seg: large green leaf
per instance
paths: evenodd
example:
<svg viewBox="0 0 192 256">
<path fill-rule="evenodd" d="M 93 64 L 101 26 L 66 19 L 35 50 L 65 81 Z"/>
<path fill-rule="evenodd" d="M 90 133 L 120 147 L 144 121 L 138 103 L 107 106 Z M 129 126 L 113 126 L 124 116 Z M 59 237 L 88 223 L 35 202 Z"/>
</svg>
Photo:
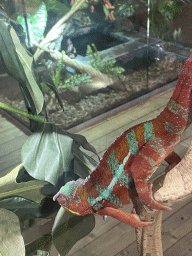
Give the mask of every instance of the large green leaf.
<svg viewBox="0 0 192 256">
<path fill-rule="evenodd" d="M 87 141 L 84 136 L 71 134 L 57 127 L 53 124 L 49 123 L 39 124 L 39 129 L 30 136 L 25 143 L 22 148 L 21 154 L 22 158 L 22 162 L 27 172 L 33 177 L 40 180 L 45 180 L 49 182 L 58 188 L 64 185 L 68 181 L 76 179 L 78 175 L 83 178 L 87 177 L 90 173 L 90 166 L 86 162 L 85 157 L 90 163 L 90 159 L 84 152 L 83 154 L 79 148 L 81 145 L 86 149 L 95 153 L 96 151 Z M 97 162 L 92 160 L 92 165 L 96 166 Z"/>
<path fill-rule="evenodd" d="M 1 241 L 0 239 L 0 255 L 3 256 L 10 256 L 14 255 L 25 256 L 25 247 L 23 237 L 22 238 L 20 227 L 20 223 L 18 217 L 12 212 L 5 209 L 0 209 L 0 217 L 1 221 L 0 232 Z"/>
<path fill-rule="evenodd" d="M 30 255 L 34 254 L 38 250 L 49 251 L 52 243 L 53 243 L 61 256 L 63 256 L 67 254 L 75 244 L 78 241 L 87 235 L 92 231 L 95 226 L 95 216 L 93 215 L 77 216 L 67 211 L 61 207 L 55 219 L 53 226 L 52 232 L 47 233 L 33 242 L 26 245 L 26 255 Z"/>
<path fill-rule="evenodd" d="M 55 191 L 55 189 L 52 185 L 45 181 L 33 180 L 31 180 L 27 182 L 22 182 L 18 183 L 16 180 L 20 172 L 24 171 L 24 167 L 20 164 L 14 169 L 9 173 L 1 178 L 0 179 L 0 199 L 2 199 L 10 197 L 22 197 L 35 202 L 39 204 L 45 196 L 49 194 L 53 191 Z"/>
<path fill-rule="evenodd" d="M 47 13 L 45 5 L 43 1 L 42 3 L 34 15 L 27 14 L 27 22 L 28 24 L 30 37 L 30 41 L 32 45 L 37 44 L 39 41 L 44 39 L 44 37 L 43 35 L 47 20 Z M 26 34 L 26 28 L 25 21 L 24 17 L 20 15 L 20 16 L 17 17 L 17 21 L 21 24 Z M 26 38 L 27 40 L 27 35 Z"/>
<path fill-rule="evenodd" d="M 52 231 L 52 235 L 54 244 L 58 251 L 61 256 L 63 256 L 67 254 L 75 244 L 78 241 L 87 235 L 92 231 L 95 226 L 95 216 L 91 214 L 90 214 L 83 216 L 78 216 L 71 213 L 62 208 L 59 210 L 58 215 L 60 216 L 56 216 L 54 225 L 54 229 Z"/>
<path fill-rule="evenodd" d="M 39 114 L 41 112 L 44 102 L 43 94 L 42 93 L 34 78 L 33 73 L 33 58 L 23 45 L 21 44 L 16 32 L 12 26 L 11 26 L 8 17 L 7 20 L 0 9 L 0 53 L 7 72 L 11 76 L 21 83 L 22 87 L 22 91 L 24 95 L 30 104 L 32 113 L 35 114 L 35 113 Z"/>
<path fill-rule="evenodd" d="M 0 208 L 3 208 L 11 211 L 15 213 L 19 218 L 20 219 L 24 219 L 28 216 L 31 218 L 36 218 L 41 217 L 40 207 L 39 204 L 21 197 L 11 197 L 0 200 Z"/>
<path fill-rule="evenodd" d="M 73 161 L 72 146 L 73 141 L 70 137 L 58 133 L 58 128 L 51 124 L 47 123 L 43 125 L 40 125 L 38 130 L 31 135 L 27 140 L 25 144 L 23 145 L 21 153 L 22 157 L 22 162 L 25 168 L 30 175 L 36 179 L 45 180 L 51 183 L 57 187 L 58 180 L 61 181 L 62 179 L 65 184 L 65 177 L 64 172 L 70 172 L 72 159 Z"/>
<path fill-rule="evenodd" d="M 39 250 L 45 251 L 49 251 L 50 247 L 52 243 L 52 239 L 51 232 L 44 234 L 43 236 L 37 239 L 32 241 L 32 242 L 27 244 L 25 248 L 26 252 L 26 256 L 37 255 L 36 252 Z M 41 256 L 43 255 L 41 254 L 40 254 Z"/>
</svg>

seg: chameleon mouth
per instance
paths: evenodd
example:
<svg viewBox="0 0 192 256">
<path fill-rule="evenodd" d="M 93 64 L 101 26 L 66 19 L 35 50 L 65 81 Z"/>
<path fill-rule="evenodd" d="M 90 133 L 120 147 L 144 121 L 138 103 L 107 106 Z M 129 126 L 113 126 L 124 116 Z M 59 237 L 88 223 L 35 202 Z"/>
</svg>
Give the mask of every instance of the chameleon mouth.
<svg viewBox="0 0 192 256">
<path fill-rule="evenodd" d="M 59 191 L 55 196 L 54 194 L 53 201 L 56 201 L 58 196 L 60 195 Z"/>
<path fill-rule="evenodd" d="M 81 215 L 79 213 L 71 210 L 66 207 L 64 207 L 66 210 L 76 215 Z"/>
</svg>

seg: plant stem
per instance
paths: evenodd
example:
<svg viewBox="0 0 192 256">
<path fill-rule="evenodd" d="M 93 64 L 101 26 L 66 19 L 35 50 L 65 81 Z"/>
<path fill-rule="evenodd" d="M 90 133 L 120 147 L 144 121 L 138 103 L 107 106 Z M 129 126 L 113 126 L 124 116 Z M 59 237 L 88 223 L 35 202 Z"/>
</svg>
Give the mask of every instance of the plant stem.
<svg viewBox="0 0 192 256">
<path fill-rule="evenodd" d="M 4 103 L 0 102 L 0 108 L 2 108 L 6 110 L 10 111 L 14 113 L 19 114 L 25 117 L 41 123 L 45 123 L 46 122 L 46 118 L 42 116 L 34 115 L 30 114 L 26 111 L 21 110 L 14 107 L 8 105 Z"/>
</svg>

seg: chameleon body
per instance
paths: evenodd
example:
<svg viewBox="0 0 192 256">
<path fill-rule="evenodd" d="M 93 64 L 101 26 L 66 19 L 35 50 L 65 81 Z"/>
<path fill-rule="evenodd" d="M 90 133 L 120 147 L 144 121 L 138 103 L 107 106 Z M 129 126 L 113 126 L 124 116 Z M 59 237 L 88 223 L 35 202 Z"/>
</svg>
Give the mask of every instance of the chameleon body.
<svg viewBox="0 0 192 256">
<path fill-rule="evenodd" d="M 152 193 L 151 184 L 146 183 L 163 160 L 167 160 L 168 163 L 173 163 L 176 158 L 173 152 L 174 148 L 180 140 L 181 134 L 191 124 L 192 100 L 192 54 L 186 62 L 182 70 L 178 80 L 173 94 L 164 110 L 154 119 L 135 125 L 127 130 L 111 144 L 104 154 L 97 167 L 85 180 L 79 179 L 76 181 L 71 181 L 61 188 L 59 192 L 55 195 L 54 200 L 57 200 L 63 207 L 72 212 L 79 215 L 84 215 L 89 213 L 103 215 L 108 215 L 116 218 L 121 221 L 129 224 L 135 227 L 142 226 L 147 226 L 153 224 L 150 222 L 141 222 L 135 212 L 131 214 L 122 211 L 118 209 L 130 203 L 137 196 L 146 204 L 152 208 L 160 210 L 169 210 L 170 208 L 166 207 L 154 200 Z"/>
</svg>

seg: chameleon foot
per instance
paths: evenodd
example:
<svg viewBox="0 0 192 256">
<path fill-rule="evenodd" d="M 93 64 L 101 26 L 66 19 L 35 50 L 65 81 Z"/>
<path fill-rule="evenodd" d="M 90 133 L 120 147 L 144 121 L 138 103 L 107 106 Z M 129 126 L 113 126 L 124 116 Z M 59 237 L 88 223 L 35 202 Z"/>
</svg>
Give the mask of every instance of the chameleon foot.
<svg viewBox="0 0 192 256">
<path fill-rule="evenodd" d="M 166 207 L 159 203 L 155 200 L 153 199 L 152 190 L 152 184 L 148 184 L 148 188 L 147 191 L 143 192 L 138 192 L 138 195 L 141 200 L 149 207 L 153 209 L 162 210 L 173 210 L 169 207 Z"/>
</svg>

